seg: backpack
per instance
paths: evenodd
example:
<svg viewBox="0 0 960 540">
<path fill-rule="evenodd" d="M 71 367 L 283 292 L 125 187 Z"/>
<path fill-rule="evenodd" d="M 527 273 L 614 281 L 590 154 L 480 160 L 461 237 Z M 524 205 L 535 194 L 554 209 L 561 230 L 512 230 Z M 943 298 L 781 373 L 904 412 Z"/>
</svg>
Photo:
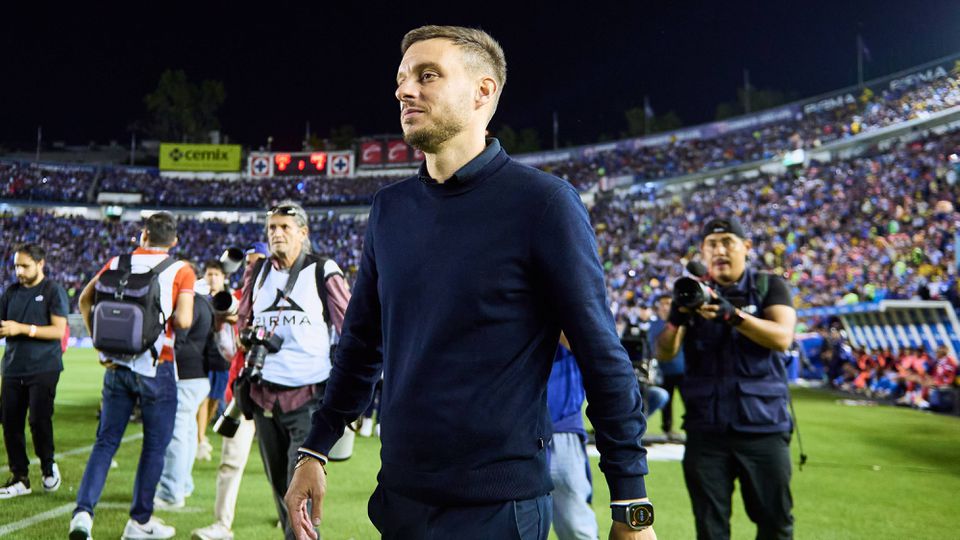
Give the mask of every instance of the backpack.
<svg viewBox="0 0 960 540">
<path fill-rule="evenodd" d="M 92 332 L 93 346 L 101 352 L 133 357 L 150 350 L 155 362 L 160 356 L 155 347 L 156 341 L 165 330 L 167 317 L 162 310 L 158 276 L 176 262 L 169 257 L 146 273 L 132 273 L 131 265 L 132 255 L 119 255 L 117 269 L 108 269 L 102 273 L 95 286 Z"/>
</svg>

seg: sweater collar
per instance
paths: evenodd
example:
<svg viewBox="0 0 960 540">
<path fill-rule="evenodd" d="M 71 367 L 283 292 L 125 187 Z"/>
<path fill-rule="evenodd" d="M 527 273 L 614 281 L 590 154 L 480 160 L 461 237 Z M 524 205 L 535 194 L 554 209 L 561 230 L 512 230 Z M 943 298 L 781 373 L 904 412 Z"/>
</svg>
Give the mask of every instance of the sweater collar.
<svg viewBox="0 0 960 540">
<path fill-rule="evenodd" d="M 430 177 L 425 162 L 421 164 L 418 173 L 419 180 L 433 192 L 444 195 L 462 193 L 476 186 L 484 177 L 483 170 L 503 151 L 499 142 L 496 138 L 488 138 L 486 147 L 480 154 L 464 165 L 452 176 L 442 184 Z"/>
</svg>

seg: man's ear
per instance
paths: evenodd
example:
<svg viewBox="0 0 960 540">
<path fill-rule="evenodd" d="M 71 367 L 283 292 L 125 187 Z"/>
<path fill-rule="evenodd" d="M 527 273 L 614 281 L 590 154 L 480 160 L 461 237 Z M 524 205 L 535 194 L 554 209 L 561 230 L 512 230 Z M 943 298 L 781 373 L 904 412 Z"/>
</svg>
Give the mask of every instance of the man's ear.
<svg viewBox="0 0 960 540">
<path fill-rule="evenodd" d="M 495 101 L 499 89 L 499 85 L 496 80 L 489 76 L 485 76 L 480 79 L 476 95 L 476 101 L 478 108 L 490 104 Z"/>
</svg>

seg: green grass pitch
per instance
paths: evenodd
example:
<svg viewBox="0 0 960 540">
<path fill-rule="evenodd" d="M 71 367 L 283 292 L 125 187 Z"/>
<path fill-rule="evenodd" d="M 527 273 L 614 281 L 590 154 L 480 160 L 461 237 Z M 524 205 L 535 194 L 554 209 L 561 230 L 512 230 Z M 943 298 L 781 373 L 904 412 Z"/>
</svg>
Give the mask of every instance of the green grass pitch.
<svg viewBox="0 0 960 540">
<path fill-rule="evenodd" d="M 960 492 L 960 418 L 887 407 L 855 407 L 840 404 L 836 395 L 798 388 L 794 397 L 809 461 L 801 473 L 794 469 L 794 492 L 797 539 L 957 538 L 953 512 Z M 358 438 L 352 459 L 329 466 L 329 488 L 321 531 L 325 540 L 377 538 L 377 533 L 366 518 L 367 497 L 373 490 L 379 463 L 379 440 Z M 37 488 L 33 495 L 0 502 L 0 537 L 24 539 L 65 538 L 71 509 L 88 453 L 80 451 L 64 456 L 59 462 L 65 483 L 57 493 L 46 494 Z M 71 350 L 65 357 L 66 368 L 61 377 L 54 420 L 57 452 L 67 452 L 93 444 L 102 372 L 91 350 Z M 693 520 L 679 462 L 653 462 L 649 463 L 648 489 L 657 509 L 656 531 L 661 539 L 694 538 Z M 255 444 L 243 481 L 234 528 L 237 539 L 282 538 L 275 526 L 276 513 Z M 120 467 L 111 471 L 93 529 L 94 538 L 119 538 L 127 517 L 140 445 L 136 439 L 122 445 L 116 457 Z M 178 529 L 177 538 L 188 538 L 191 530 L 211 523 L 215 476 L 219 457 L 220 436 L 209 435 L 215 449 L 213 462 L 199 462 L 194 466 L 195 492 L 182 510 L 156 513 Z M 610 523 L 607 487 L 594 459 L 595 508 L 604 539 Z M 732 526 L 734 538 L 753 538 L 755 533 L 737 494 Z M 39 470 L 35 465 L 31 470 L 34 486 L 39 488 Z M 660 418 L 652 417 L 650 431 L 656 433 Z M 140 425 L 130 425 L 127 436 L 140 432 Z M 23 528 L 15 527 L 32 517 L 35 523 Z M 798 453 L 794 438 L 794 462 Z"/>
</svg>

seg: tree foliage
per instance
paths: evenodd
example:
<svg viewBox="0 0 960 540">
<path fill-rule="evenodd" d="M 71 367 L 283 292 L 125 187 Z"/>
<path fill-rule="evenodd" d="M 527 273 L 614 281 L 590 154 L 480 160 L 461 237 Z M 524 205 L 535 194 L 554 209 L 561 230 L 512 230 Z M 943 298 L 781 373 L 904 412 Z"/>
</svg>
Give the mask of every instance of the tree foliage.
<svg viewBox="0 0 960 540">
<path fill-rule="evenodd" d="M 219 81 L 205 80 L 197 84 L 190 82 L 184 71 L 167 69 L 161 75 L 156 89 L 143 98 L 150 117 L 148 132 L 152 137 L 162 140 L 182 142 L 204 142 L 208 140 L 209 132 L 221 128 L 217 114 L 226 97 L 223 83 Z"/>
</svg>

